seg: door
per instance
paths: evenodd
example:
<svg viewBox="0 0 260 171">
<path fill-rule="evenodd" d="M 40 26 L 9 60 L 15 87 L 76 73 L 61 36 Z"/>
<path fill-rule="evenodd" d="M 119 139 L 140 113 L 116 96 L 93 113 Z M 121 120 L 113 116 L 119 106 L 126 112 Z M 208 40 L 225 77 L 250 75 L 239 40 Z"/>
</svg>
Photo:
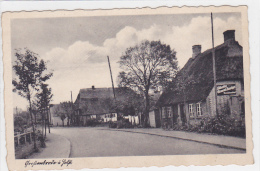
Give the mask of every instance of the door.
<svg viewBox="0 0 260 171">
<path fill-rule="evenodd" d="M 186 118 L 184 110 L 184 104 L 180 104 L 180 112 L 181 116 L 182 126 L 185 126 L 186 122 Z"/>
<path fill-rule="evenodd" d="M 178 105 L 173 105 L 173 125 L 176 125 L 177 124 L 178 114 Z"/>
</svg>

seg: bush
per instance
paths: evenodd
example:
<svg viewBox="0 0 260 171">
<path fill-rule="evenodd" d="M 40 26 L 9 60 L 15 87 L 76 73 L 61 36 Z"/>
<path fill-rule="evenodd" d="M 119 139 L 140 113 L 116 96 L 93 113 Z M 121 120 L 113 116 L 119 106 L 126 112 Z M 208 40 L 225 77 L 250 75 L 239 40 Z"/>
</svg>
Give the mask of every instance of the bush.
<svg viewBox="0 0 260 171">
<path fill-rule="evenodd" d="M 117 123 L 115 122 L 109 122 L 109 128 L 117 128 Z"/>
<path fill-rule="evenodd" d="M 245 131 L 245 121 L 243 120 L 237 120 L 229 115 L 220 115 L 220 116 L 212 118 L 206 118 L 202 119 L 200 123 L 196 125 L 189 125 L 189 127 L 176 125 L 173 128 L 173 130 L 184 131 L 196 132 L 201 133 L 208 133 L 222 135 L 226 135 L 240 137 L 244 137 L 246 136 Z"/>
<path fill-rule="evenodd" d="M 99 124 L 101 123 L 96 119 L 88 119 L 86 122 L 86 126 L 89 126 L 94 127 Z"/>
<path fill-rule="evenodd" d="M 115 123 L 116 122 L 111 122 L 110 124 L 110 128 L 119 128 L 117 129 L 124 128 L 134 128 L 134 125 L 133 125 L 128 121 L 124 119 L 122 119 L 120 120 Z"/>
<path fill-rule="evenodd" d="M 228 115 L 220 115 L 220 116 L 212 118 L 207 118 L 203 120 L 202 121 L 201 123 L 194 128 L 192 129 L 197 132 L 210 133 L 222 135 L 236 136 L 241 137 L 245 137 L 245 126 L 244 121 L 239 121 L 235 119 L 235 118 Z"/>
</svg>

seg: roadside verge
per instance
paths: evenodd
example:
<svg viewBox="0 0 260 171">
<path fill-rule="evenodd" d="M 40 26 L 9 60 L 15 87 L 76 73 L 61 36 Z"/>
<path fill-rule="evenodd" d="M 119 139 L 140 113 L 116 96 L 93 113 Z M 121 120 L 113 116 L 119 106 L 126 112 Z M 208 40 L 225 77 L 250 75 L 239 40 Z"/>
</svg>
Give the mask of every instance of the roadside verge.
<svg viewBox="0 0 260 171">
<path fill-rule="evenodd" d="M 47 133 L 46 148 L 41 149 L 40 152 L 32 154 L 30 157 L 27 158 L 34 159 L 51 158 L 69 158 L 71 149 L 71 145 L 70 141 L 66 138 L 62 136 L 52 133 L 48 134 Z"/>
</svg>

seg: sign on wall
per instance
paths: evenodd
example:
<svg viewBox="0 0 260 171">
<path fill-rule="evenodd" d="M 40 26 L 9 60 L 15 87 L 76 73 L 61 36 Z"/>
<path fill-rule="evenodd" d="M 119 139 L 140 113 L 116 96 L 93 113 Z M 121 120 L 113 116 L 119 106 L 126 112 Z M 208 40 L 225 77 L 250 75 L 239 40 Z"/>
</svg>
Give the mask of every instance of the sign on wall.
<svg viewBox="0 0 260 171">
<path fill-rule="evenodd" d="M 225 84 L 223 85 L 217 85 L 217 95 L 225 95 L 236 94 L 236 85 L 234 84 Z"/>
</svg>

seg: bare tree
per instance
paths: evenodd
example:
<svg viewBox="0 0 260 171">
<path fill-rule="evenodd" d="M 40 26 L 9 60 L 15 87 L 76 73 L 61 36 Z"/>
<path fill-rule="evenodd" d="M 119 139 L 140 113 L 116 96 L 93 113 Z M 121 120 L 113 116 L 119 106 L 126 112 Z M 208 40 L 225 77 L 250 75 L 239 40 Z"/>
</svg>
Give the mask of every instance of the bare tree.
<svg viewBox="0 0 260 171">
<path fill-rule="evenodd" d="M 163 44 L 159 41 L 150 41 L 146 40 L 140 44 L 133 47 L 128 48 L 125 52 L 125 54 L 120 57 L 120 67 L 125 70 L 119 74 L 120 85 L 132 87 L 138 89 L 143 95 L 145 99 L 144 120 L 144 126 L 148 125 L 147 124 L 150 105 L 149 94 L 149 90 L 157 88 L 159 86 L 164 86 L 166 80 L 171 81 L 175 75 L 178 69 L 176 56 L 176 52 L 171 49 L 169 45 Z M 163 74 L 165 75 L 164 79 L 160 78 Z"/>
</svg>

